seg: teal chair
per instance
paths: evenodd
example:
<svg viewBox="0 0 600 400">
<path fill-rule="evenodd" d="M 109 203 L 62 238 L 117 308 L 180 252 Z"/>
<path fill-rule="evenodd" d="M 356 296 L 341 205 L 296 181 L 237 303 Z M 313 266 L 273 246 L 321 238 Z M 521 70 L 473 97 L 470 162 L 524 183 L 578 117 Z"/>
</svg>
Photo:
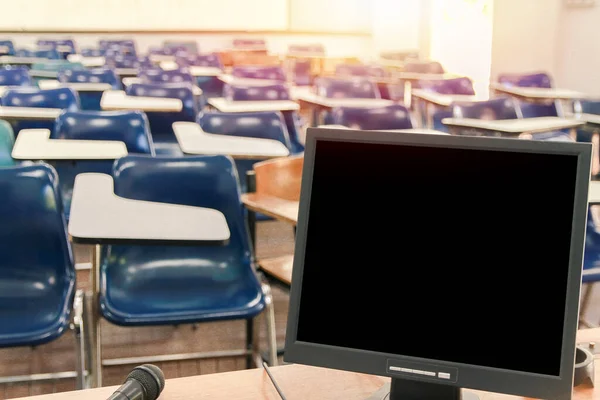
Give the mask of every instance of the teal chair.
<svg viewBox="0 0 600 400">
<path fill-rule="evenodd" d="M 10 123 L 4 120 L 0 120 L 0 167 L 5 167 L 17 165 L 15 161 L 11 155 L 14 143 L 14 132 Z"/>
<path fill-rule="evenodd" d="M 37 85 L 40 80 L 49 79 L 57 79 L 58 72 L 64 70 L 84 70 L 85 68 L 82 63 L 76 62 L 71 62 L 64 60 L 50 60 L 47 62 L 35 63 L 31 65 L 30 71 L 30 75 L 35 85 Z"/>
</svg>

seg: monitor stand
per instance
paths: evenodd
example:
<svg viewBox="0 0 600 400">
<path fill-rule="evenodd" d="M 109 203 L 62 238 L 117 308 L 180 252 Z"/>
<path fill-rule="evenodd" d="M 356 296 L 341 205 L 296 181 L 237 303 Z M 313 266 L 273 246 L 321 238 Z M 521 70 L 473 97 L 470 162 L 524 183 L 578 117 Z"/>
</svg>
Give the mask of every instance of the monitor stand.
<svg viewBox="0 0 600 400">
<path fill-rule="evenodd" d="M 379 390 L 370 397 L 364 400 L 479 400 L 479 396 L 475 393 L 463 390 L 459 387 L 445 385 L 426 382 L 414 381 L 396 378 L 392 378 L 391 384 L 386 384 Z"/>
</svg>

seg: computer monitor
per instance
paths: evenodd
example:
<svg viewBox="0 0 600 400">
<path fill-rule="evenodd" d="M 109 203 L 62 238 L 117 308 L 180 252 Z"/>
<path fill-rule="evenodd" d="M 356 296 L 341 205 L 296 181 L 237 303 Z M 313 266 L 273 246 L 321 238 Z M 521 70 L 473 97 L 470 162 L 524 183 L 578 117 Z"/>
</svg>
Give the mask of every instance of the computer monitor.
<svg viewBox="0 0 600 400">
<path fill-rule="evenodd" d="M 391 377 L 391 400 L 459 399 L 464 388 L 549 399 L 571 399 L 591 157 L 591 144 L 547 142 L 515 139 L 309 128 L 307 132 L 284 361 Z"/>
</svg>

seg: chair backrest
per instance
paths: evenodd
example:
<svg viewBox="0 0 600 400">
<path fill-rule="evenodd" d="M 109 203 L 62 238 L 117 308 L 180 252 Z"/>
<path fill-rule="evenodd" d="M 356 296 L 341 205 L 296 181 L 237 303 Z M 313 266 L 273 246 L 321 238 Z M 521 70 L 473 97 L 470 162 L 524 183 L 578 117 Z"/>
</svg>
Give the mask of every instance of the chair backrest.
<svg viewBox="0 0 600 400">
<path fill-rule="evenodd" d="M 223 64 L 220 57 L 218 53 L 210 53 L 206 54 L 198 54 L 176 55 L 176 62 L 179 66 L 183 67 L 188 66 L 197 66 L 214 67 L 223 69 Z"/>
<path fill-rule="evenodd" d="M 75 41 L 72 39 L 39 39 L 36 44 L 40 47 L 46 48 L 46 47 L 57 50 L 62 56 L 68 55 L 69 54 L 73 54 L 77 52 Z"/>
<path fill-rule="evenodd" d="M 57 80 L 61 82 L 102 83 L 110 84 L 113 89 L 120 90 L 122 85 L 119 77 L 112 68 L 96 68 L 98 69 L 76 70 L 67 69 L 65 70 L 60 70 L 57 75 Z"/>
<path fill-rule="evenodd" d="M 113 140 L 125 142 L 128 153 L 137 153 L 154 155 L 155 153 L 147 118 L 144 112 L 140 111 L 64 111 L 57 117 L 52 138 L 59 139 L 104 140 Z"/>
<path fill-rule="evenodd" d="M 121 39 L 117 40 L 111 39 L 113 40 L 101 40 L 98 42 L 99 48 L 109 50 L 116 50 L 119 54 L 126 55 L 131 55 L 136 56 L 136 45 L 133 39 Z"/>
<path fill-rule="evenodd" d="M 245 65 L 237 65 L 233 67 L 231 74 L 236 77 L 244 78 L 257 79 L 271 80 L 276 81 L 286 81 L 286 76 L 284 71 L 282 67 L 278 66 Z"/>
<path fill-rule="evenodd" d="M 283 157 L 262 161 L 254 164 L 253 169 L 255 173 L 256 189 L 256 193 L 268 195 L 292 201 L 299 201 L 300 195 L 304 155 L 296 155 L 298 156 Z"/>
<path fill-rule="evenodd" d="M 314 84 L 317 94 L 323 97 L 330 98 L 381 98 L 377 84 L 365 78 L 352 78 L 318 77 L 315 80 Z"/>
<path fill-rule="evenodd" d="M 457 77 L 459 78 L 432 80 L 419 80 L 417 85 L 420 89 L 429 90 L 440 94 L 457 95 L 474 95 L 475 93 L 472 80 L 467 77 Z"/>
<path fill-rule="evenodd" d="M 556 117 L 560 116 L 559 113 L 559 107 L 557 107 L 557 102 L 555 101 L 548 103 L 538 103 L 521 101 L 517 103 L 522 117 L 525 118 L 548 117 L 549 116 Z"/>
<path fill-rule="evenodd" d="M 196 83 L 195 79 L 190 73 L 187 69 L 163 70 L 160 68 L 153 67 L 151 68 L 142 68 L 138 73 L 138 77 L 145 83 L 174 83 L 183 82 Z"/>
<path fill-rule="evenodd" d="M 508 97 L 501 97 L 483 101 L 464 103 L 454 103 L 452 106 L 453 112 L 453 116 L 457 118 L 469 118 L 495 120 L 510 119 L 515 119 L 519 118 L 518 109 L 514 100 Z"/>
<path fill-rule="evenodd" d="M 384 68 L 380 66 L 376 65 L 354 64 L 338 64 L 335 68 L 335 75 L 345 77 L 351 76 L 366 77 L 372 77 L 381 78 L 386 76 L 386 72 Z"/>
<path fill-rule="evenodd" d="M 3 106 L 29 107 L 52 108 L 56 108 L 74 111 L 79 109 L 80 101 L 77 92 L 70 88 L 63 87 L 54 89 L 41 89 L 34 87 L 20 87 L 18 88 L 11 88 L 5 91 L 0 101 Z"/>
<path fill-rule="evenodd" d="M 163 42 L 163 47 L 166 48 L 175 50 L 173 54 L 177 53 L 181 50 L 185 50 L 189 54 L 199 54 L 199 48 L 198 44 L 195 40 L 183 41 L 178 41 L 180 40 L 174 41 L 167 40 Z"/>
<path fill-rule="evenodd" d="M 105 64 L 110 67 L 115 68 L 133 68 L 131 69 L 140 68 L 146 66 L 153 66 L 153 64 L 149 61 L 147 57 L 138 57 L 135 55 L 128 55 L 118 54 L 109 56 L 107 53 Z"/>
<path fill-rule="evenodd" d="M 64 110 L 69 110 L 73 111 L 79 109 L 79 96 L 75 90 L 69 88 L 41 89 L 34 87 L 20 87 L 7 89 L 2 96 L 1 102 L 3 106 L 22 107 L 60 108 Z"/>
<path fill-rule="evenodd" d="M 545 72 L 535 72 L 531 73 L 517 74 L 512 73 L 506 74 L 500 74 L 497 79 L 498 83 L 509 86 L 525 87 L 529 87 L 552 88 L 553 84 L 551 76 Z"/>
<path fill-rule="evenodd" d="M 177 158 L 153 158 L 141 156 L 127 156 L 116 161 L 113 168 L 115 195 L 133 199 L 177 204 L 215 209 L 221 211 L 225 216 L 230 232 L 230 240 L 224 246 L 200 246 L 195 248 L 199 255 L 207 252 L 223 256 L 227 255 L 234 259 L 242 260 L 246 267 L 250 265 L 251 251 L 238 182 L 238 173 L 231 158 L 220 155 L 215 156 L 192 156 Z M 163 251 L 176 257 L 181 250 L 173 246 L 165 246 Z"/>
<path fill-rule="evenodd" d="M 30 54 L 31 57 L 43 58 L 55 60 L 58 60 L 62 58 L 62 56 L 60 52 L 54 48 L 46 48 L 48 49 L 43 49 L 33 50 Z"/>
<path fill-rule="evenodd" d="M 2 67 L 0 70 L 0 86 L 30 86 L 33 84 L 28 68 L 24 67 Z"/>
<path fill-rule="evenodd" d="M 441 74 L 445 72 L 445 70 L 439 62 L 435 61 L 420 61 L 416 60 L 414 61 L 410 61 L 405 63 L 403 70 L 405 72 L 417 73 L 432 74 Z"/>
<path fill-rule="evenodd" d="M 52 307 L 40 315 L 40 321 L 34 323 L 47 328 L 47 320 L 56 320 L 65 312 L 64 307 L 72 303 L 64 300 L 72 297 L 75 287 L 75 271 L 72 251 L 69 242 L 56 173 L 52 167 L 44 163 L 0 169 L 0 196 L 2 203 L 0 210 L 0 218 L 2 225 L 0 233 L 0 310 L 2 321 L 0 325 L 0 347 L 35 343 L 17 343 L 14 333 L 19 331 L 19 318 L 6 318 L 6 312 L 16 317 L 23 308 L 40 306 L 27 302 L 39 296 L 48 301 L 56 302 L 54 310 L 48 314 Z M 35 336 L 35 342 L 43 343 L 56 337 L 63 331 L 58 329 L 48 338 L 45 331 Z"/>
<path fill-rule="evenodd" d="M 235 136 L 260 138 L 276 140 L 281 142 L 290 150 L 290 139 L 284 119 L 280 112 L 258 112 L 236 113 L 207 112 L 201 113 L 198 117 L 198 122 L 204 131 L 209 133 Z"/>
<path fill-rule="evenodd" d="M 9 122 L 4 120 L 0 120 L 0 167 L 12 166 L 16 164 L 14 160 L 11 155 L 14 143 L 15 137 L 13 129 Z"/>
<path fill-rule="evenodd" d="M 182 100 L 182 110 L 179 112 L 146 112 L 150 124 L 153 140 L 158 143 L 176 143 L 176 139 L 172 128 L 172 124 L 177 121 L 195 121 L 198 114 L 198 103 L 195 98 L 193 92 L 193 85 L 188 82 L 181 82 L 177 83 L 135 83 L 127 86 L 125 90 L 128 95 L 164 98 L 173 98 Z"/>
<path fill-rule="evenodd" d="M 365 108 L 343 107 L 334 108 L 332 112 L 333 123 L 339 125 L 343 125 L 353 129 L 368 130 L 376 130 L 409 129 L 413 128 L 409 110 L 404 106 L 399 104 L 396 104 L 384 107 Z"/>
<path fill-rule="evenodd" d="M 288 87 L 285 84 L 281 83 L 280 84 L 262 85 L 249 85 L 226 84 L 223 90 L 223 97 L 231 101 L 244 101 L 279 100 L 290 100 L 290 95 Z"/>
<path fill-rule="evenodd" d="M 12 40 L 0 40 L 0 55 L 14 55 L 15 51 L 14 44 Z"/>
<path fill-rule="evenodd" d="M 102 57 L 106 55 L 107 55 L 107 49 L 97 48 L 83 48 L 81 51 L 81 55 L 84 57 Z"/>
<path fill-rule="evenodd" d="M 576 113 L 580 113 L 595 114 L 600 115 L 600 100 L 593 99 L 595 100 L 576 100 L 574 106 Z"/>
</svg>

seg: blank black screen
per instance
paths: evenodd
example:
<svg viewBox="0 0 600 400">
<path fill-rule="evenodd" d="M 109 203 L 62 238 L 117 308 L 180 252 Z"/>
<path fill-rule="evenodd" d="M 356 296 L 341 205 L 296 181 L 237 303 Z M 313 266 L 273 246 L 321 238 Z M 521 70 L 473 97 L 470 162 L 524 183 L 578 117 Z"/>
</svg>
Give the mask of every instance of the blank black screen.
<svg viewBox="0 0 600 400">
<path fill-rule="evenodd" d="M 316 145 L 297 332 L 297 340 L 321 344 L 550 375 L 559 375 L 577 164 L 577 156 L 318 140 Z"/>
</svg>

